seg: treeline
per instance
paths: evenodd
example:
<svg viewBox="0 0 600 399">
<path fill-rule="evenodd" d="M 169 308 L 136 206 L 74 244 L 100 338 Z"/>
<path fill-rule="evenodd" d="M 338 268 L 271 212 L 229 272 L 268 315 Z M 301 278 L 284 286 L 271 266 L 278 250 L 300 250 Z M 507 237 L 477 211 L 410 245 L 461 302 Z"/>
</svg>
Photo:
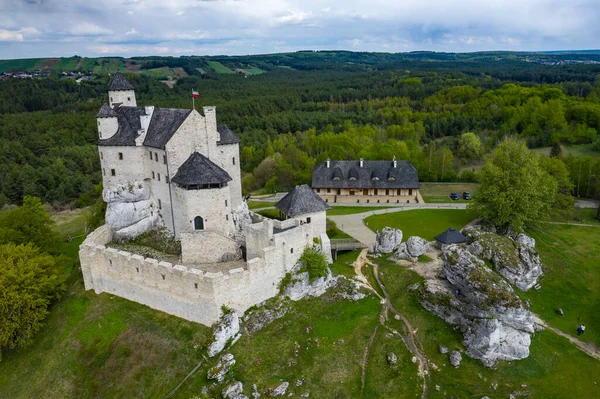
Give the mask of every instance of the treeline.
<svg viewBox="0 0 600 399">
<path fill-rule="evenodd" d="M 394 156 L 411 161 L 419 171 L 422 181 L 476 180 L 477 165 L 502 137 L 512 135 L 524 139 L 531 148 L 550 146 L 556 143 L 585 145 L 591 151 L 600 148 L 598 133 L 600 126 L 600 82 L 593 65 L 547 66 L 535 64 L 554 84 L 537 84 L 538 75 L 531 75 L 531 80 L 516 84 L 514 77 L 525 77 L 532 69 L 528 63 L 501 79 L 486 73 L 487 65 L 474 74 L 475 62 L 462 69 L 443 68 L 444 63 L 436 62 L 434 67 L 364 72 L 336 70 L 307 72 L 277 68 L 268 73 L 247 78 L 237 75 L 208 74 L 179 79 L 173 90 L 154 78 L 131 74 L 126 76 L 135 85 L 138 105 L 191 108 L 191 89 L 200 90 L 201 97 L 196 106 L 217 105 L 218 124 L 227 124 L 241 139 L 241 152 L 245 191 L 286 189 L 295 184 L 309 182 L 313 166 L 324 159 L 390 159 Z M 97 192 L 94 188 L 100 181 L 95 114 L 107 96 L 108 77 L 78 84 L 67 80 L 11 80 L 0 83 L 0 203 L 18 203 L 26 195 L 35 195 L 50 203 L 91 203 Z M 593 166 L 579 179 L 579 168 L 578 172 L 580 196 L 591 191 Z"/>
</svg>

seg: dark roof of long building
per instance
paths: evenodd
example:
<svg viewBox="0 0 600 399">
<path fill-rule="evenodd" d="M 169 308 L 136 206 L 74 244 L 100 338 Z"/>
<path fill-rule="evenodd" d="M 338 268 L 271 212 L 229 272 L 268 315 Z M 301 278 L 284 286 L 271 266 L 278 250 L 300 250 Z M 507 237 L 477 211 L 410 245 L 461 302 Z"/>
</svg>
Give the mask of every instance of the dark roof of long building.
<svg viewBox="0 0 600 399">
<path fill-rule="evenodd" d="M 297 186 L 279 201 L 275 206 L 279 210 L 289 217 L 294 217 L 298 215 L 313 213 L 327 210 L 332 208 L 328 204 L 323 201 L 308 185 L 304 184 L 304 185 Z"/>
<path fill-rule="evenodd" d="M 120 106 L 116 110 L 118 125 L 118 130 L 113 136 L 107 139 L 101 139 L 98 143 L 99 146 L 135 146 L 135 140 L 141 127 L 140 116 L 145 114 L 146 112 L 144 107 L 137 107 Z"/>
<path fill-rule="evenodd" d="M 164 149 L 167 143 L 192 111 L 188 109 L 160 108 L 155 107 L 154 110 L 143 145 L 150 147 L 161 149 Z"/>
<path fill-rule="evenodd" d="M 450 244 L 463 243 L 467 241 L 466 237 L 459 231 L 454 228 L 449 228 L 449 229 L 438 235 L 434 237 L 437 241 L 443 244 Z"/>
<path fill-rule="evenodd" d="M 112 117 L 116 117 L 117 113 L 105 102 L 100 109 L 96 116 L 98 118 Z"/>
<path fill-rule="evenodd" d="M 110 84 L 109 85 L 109 91 L 130 90 L 134 90 L 134 87 L 120 72 L 116 72 Z"/>
<path fill-rule="evenodd" d="M 312 176 L 312 188 L 390 188 L 394 189 L 399 188 L 419 188 L 419 183 L 418 174 L 415 168 L 407 161 L 398 161 L 395 168 L 392 161 L 370 161 L 364 160 L 362 169 L 360 166 L 360 161 L 331 161 L 328 169 L 326 161 L 319 164 L 313 169 Z"/>
<path fill-rule="evenodd" d="M 240 142 L 240 139 L 225 125 L 221 125 L 217 126 L 217 131 L 218 131 L 220 135 L 220 140 L 216 144 L 221 145 L 236 144 Z"/>
<path fill-rule="evenodd" d="M 232 180 L 232 179 L 228 173 L 220 167 L 198 152 L 194 152 L 179 168 L 176 174 L 171 180 L 176 183 L 182 186 L 204 185 L 213 184 L 223 184 Z"/>
</svg>

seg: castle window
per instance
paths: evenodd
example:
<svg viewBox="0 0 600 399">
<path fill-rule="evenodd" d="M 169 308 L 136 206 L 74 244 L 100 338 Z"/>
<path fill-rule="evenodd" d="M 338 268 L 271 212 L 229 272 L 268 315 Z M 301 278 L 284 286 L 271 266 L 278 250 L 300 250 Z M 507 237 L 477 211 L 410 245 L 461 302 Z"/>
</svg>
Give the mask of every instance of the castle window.
<svg viewBox="0 0 600 399">
<path fill-rule="evenodd" d="M 139 268 L 136 268 L 136 272 L 139 273 Z"/>
<path fill-rule="evenodd" d="M 198 283 L 194 283 L 194 288 L 197 289 L 198 289 Z"/>
<path fill-rule="evenodd" d="M 152 160 L 153 156 L 153 155 L 152 151 L 149 151 L 150 160 Z"/>
<path fill-rule="evenodd" d="M 112 96 L 111 98 L 110 96 L 110 102 L 114 101 L 113 100 Z"/>
<path fill-rule="evenodd" d="M 103 154 L 104 153 L 100 152 L 100 158 L 103 159 Z"/>
<path fill-rule="evenodd" d="M 128 97 L 127 100 L 130 101 L 131 101 L 131 97 Z"/>
<path fill-rule="evenodd" d="M 152 171 L 152 178 L 155 179 L 155 173 L 156 172 Z"/>
<path fill-rule="evenodd" d="M 317 188 L 316 191 L 318 193 L 320 193 L 320 188 Z"/>
<path fill-rule="evenodd" d="M 123 160 L 123 153 L 121 152 L 119 152 L 119 160 Z"/>
<path fill-rule="evenodd" d="M 161 180 L 160 173 L 158 173 L 157 176 L 157 180 L 160 181 Z"/>
<path fill-rule="evenodd" d="M 306 222 L 308 224 L 312 223 L 311 222 L 311 217 L 307 217 Z"/>
<path fill-rule="evenodd" d="M 235 164 L 235 157 L 232 158 L 233 164 L 234 166 Z"/>
<path fill-rule="evenodd" d="M 227 222 L 229 219 L 227 214 L 226 217 Z"/>
<path fill-rule="evenodd" d="M 162 276 L 162 280 L 165 280 L 165 275 L 164 274 L 160 275 Z"/>
<path fill-rule="evenodd" d="M 409 189 L 409 195 L 412 196 L 413 194 L 413 189 Z"/>
<path fill-rule="evenodd" d="M 294 250 L 292 247 L 290 250 L 291 255 L 292 253 L 293 255 Z"/>
<path fill-rule="evenodd" d="M 167 164 L 167 159 L 166 155 L 163 155 L 163 163 L 166 164 Z"/>
<path fill-rule="evenodd" d="M 158 205 L 159 209 L 162 209 L 162 203 L 160 199 L 158 199 Z"/>
<path fill-rule="evenodd" d="M 165 176 L 165 181 L 168 185 L 169 181 L 169 177 L 167 176 Z"/>
<path fill-rule="evenodd" d="M 154 158 L 157 163 L 158 161 L 158 154 L 156 153 L 154 153 Z"/>
<path fill-rule="evenodd" d="M 378 195 L 378 189 L 374 189 L 374 195 Z"/>
<path fill-rule="evenodd" d="M 329 188 L 327 188 L 327 193 L 331 193 L 331 189 Z"/>
<path fill-rule="evenodd" d="M 106 174 L 106 172 L 104 168 L 102 170 L 103 172 L 104 177 Z"/>
<path fill-rule="evenodd" d="M 399 189 L 397 189 L 397 195 L 401 195 L 401 190 Z"/>
<path fill-rule="evenodd" d="M 112 260 L 109 260 L 109 264 L 112 265 Z"/>
<path fill-rule="evenodd" d="M 116 176 L 116 170 L 115 169 L 111 169 L 111 176 Z"/>
<path fill-rule="evenodd" d="M 203 230 L 204 228 L 204 222 L 202 218 L 203 217 L 197 216 L 194 219 L 194 229 L 197 230 Z"/>
<path fill-rule="evenodd" d="M 227 208 L 228 204 L 228 202 L 226 199 L 225 201 L 225 205 Z"/>
</svg>

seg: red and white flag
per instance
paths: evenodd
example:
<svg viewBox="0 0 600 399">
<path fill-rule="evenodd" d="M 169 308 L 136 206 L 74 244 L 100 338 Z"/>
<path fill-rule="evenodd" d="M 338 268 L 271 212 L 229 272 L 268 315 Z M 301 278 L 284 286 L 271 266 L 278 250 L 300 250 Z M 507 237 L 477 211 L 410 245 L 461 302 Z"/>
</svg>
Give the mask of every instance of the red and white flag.
<svg viewBox="0 0 600 399">
<path fill-rule="evenodd" d="M 192 90 L 192 98 L 200 98 L 200 95 L 198 91 Z"/>
</svg>

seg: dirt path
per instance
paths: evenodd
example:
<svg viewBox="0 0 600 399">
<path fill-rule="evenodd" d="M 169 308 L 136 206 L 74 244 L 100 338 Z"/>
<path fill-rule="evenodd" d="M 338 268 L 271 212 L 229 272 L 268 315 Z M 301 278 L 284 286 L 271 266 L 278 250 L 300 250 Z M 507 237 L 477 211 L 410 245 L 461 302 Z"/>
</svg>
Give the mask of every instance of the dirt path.
<svg viewBox="0 0 600 399">
<path fill-rule="evenodd" d="M 560 330 L 549 325 L 537 315 L 535 315 L 535 323 L 545 328 L 550 330 L 559 335 L 567 339 L 579 349 L 590 356 L 600 361 L 600 352 L 598 348 L 594 343 L 590 343 L 584 342 Z"/>
<path fill-rule="evenodd" d="M 380 278 L 379 274 L 378 265 L 370 261 L 367 256 L 367 249 L 363 249 L 354 263 L 354 269 L 356 274 L 363 283 L 371 289 L 382 301 L 382 309 L 380 315 L 380 324 L 395 335 L 400 337 L 410 351 L 417 360 L 418 364 L 418 374 L 423 380 L 423 389 L 422 398 L 426 398 L 428 389 L 427 385 L 429 373 L 428 365 L 428 361 L 423 351 L 422 344 L 416 335 L 413 327 L 403 314 L 397 311 L 393 306 L 386 288 Z M 371 286 L 368 280 L 362 272 L 362 267 L 368 264 L 372 266 L 375 278 L 385 297 L 382 297 L 375 288 Z M 388 317 L 389 312 L 393 313 L 403 324 L 403 334 L 387 325 Z M 363 358 L 363 370 L 361 396 L 364 389 L 365 377 L 368 353 L 377 332 L 376 328 L 366 349 Z"/>
<path fill-rule="evenodd" d="M 579 223 L 563 222 L 543 221 L 537 221 L 540 223 L 550 224 L 561 225 L 577 226 L 586 227 L 600 227 L 600 224 L 585 224 Z"/>
<path fill-rule="evenodd" d="M 363 356 L 362 368 L 361 385 L 361 398 L 363 397 L 366 377 L 366 368 L 368 361 L 369 352 L 372 345 L 375 339 L 379 326 L 378 324 L 375 328 L 373 333 L 365 349 Z"/>
</svg>

